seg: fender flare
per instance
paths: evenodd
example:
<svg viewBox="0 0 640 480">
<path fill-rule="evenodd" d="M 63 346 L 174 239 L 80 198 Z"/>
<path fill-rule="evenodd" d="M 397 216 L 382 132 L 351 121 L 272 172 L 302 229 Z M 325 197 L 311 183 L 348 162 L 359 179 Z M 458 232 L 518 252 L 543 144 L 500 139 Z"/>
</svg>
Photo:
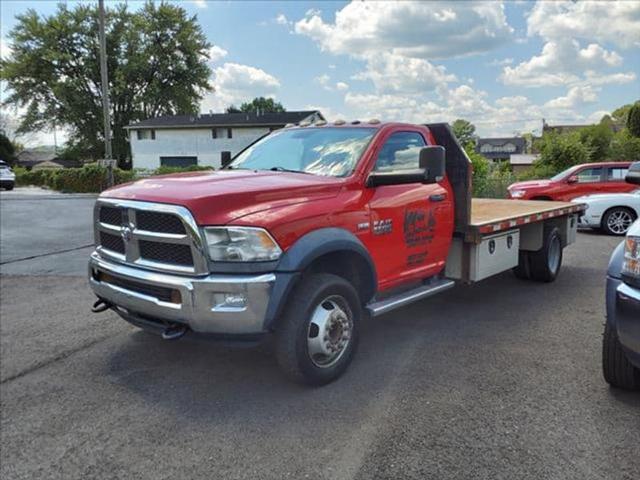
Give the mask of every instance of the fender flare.
<svg viewBox="0 0 640 480">
<path fill-rule="evenodd" d="M 367 292 L 371 292 L 368 298 L 361 299 L 366 303 L 375 294 L 377 287 L 377 275 L 374 262 L 366 248 L 354 234 L 342 228 L 320 228 L 304 235 L 293 244 L 281 257 L 275 269 L 276 281 L 273 287 L 265 319 L 265 327 L 271 329 L 276 320 L 281 313 L 288 296 L 292 291 L 300 278 L 302 272 L 321 256 L 335 252 L 348 252 L 359 257 L 368 270 L 366 277 L 367 283 L 365 287 Z"/>
</svg>

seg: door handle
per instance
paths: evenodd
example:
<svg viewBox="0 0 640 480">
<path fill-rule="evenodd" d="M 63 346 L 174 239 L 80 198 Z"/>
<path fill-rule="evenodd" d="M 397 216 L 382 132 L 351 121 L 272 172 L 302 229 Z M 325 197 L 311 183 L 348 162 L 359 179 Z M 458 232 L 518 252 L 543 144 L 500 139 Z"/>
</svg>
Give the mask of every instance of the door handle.
<svg viewBox="0 0 640 480">
<path fill-rule="evenodd" d="M 433 202 L 438 202 L 442 201 L 446 199 L 446 194 L 442 193 L 443 194 L 436 194 L 430 195 L 429 200 Z"/>
</svg>

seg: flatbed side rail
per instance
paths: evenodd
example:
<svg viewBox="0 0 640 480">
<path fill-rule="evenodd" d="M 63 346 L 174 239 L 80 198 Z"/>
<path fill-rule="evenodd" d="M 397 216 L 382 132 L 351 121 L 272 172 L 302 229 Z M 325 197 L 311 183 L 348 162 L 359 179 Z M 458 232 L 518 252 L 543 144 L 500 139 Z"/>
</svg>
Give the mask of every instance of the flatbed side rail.
<svg viewBox="0 0 640 480">
<path fill-rule="evenodd" d="M 482 236 L 508 230 L 521 226 L 567 215 L 577 214 L 582 215 L 586 209 L 585 204 L 563 202 L 529 201 L 482 199 L 473 199 L 472 218 L 465 235 L 465 242 L 480 243 Z M 487 218 L 486 212 L 482 215 L 473 215 L 481 209 L 492 209 L 493 206 L 495 210 L 503 210 L 503 212 L 496 212 L 494 218 Z M 504 215 L 505 207 L 512 207 L 510 214 Z M 540 209 L 535 204 L 543 204 Z"/>
</svg>

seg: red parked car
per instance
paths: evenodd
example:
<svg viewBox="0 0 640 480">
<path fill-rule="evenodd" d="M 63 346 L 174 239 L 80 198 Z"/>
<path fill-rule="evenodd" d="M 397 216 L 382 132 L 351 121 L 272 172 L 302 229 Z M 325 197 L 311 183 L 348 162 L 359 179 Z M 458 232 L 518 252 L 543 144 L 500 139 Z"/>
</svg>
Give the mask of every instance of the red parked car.
<svg viewBox="0 0 640 480">
<path fill-rule="evenodd" d="M 516 182 L 508 187 L 509 198 L 514 199 L 539 200 L 569 201 L 575 198 L 585 195 L 603 193 L 627 193 L 638 187 L 625 182 L 625 178 L 631 162 L 602 162 L 576 165 L 558 174 L 550 179 Z"/>
</svg>

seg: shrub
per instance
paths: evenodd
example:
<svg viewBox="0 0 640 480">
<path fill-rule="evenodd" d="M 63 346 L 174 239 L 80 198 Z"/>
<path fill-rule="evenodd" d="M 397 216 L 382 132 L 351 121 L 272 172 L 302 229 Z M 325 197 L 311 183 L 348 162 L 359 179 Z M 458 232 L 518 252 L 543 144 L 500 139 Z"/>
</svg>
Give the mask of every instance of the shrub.
<svg viewBox="0 0 640 480">
<path fill-rule="evenodd" d="M 24 186 L 31 185 L 45 187 L 68 193 L 99 193 L 107 187 L 107 168 L 95 164 L 89 164 L 79 168 L 56 169 L 46 170 L 28 171 L 22 168 L 16 168 L 16 183 L 20 186 Z M 128 182 L 135 180 L 136 176 L 135 172 L 115 168 L 113 172 L 115 185 Z"/>
<path fill-rule="evenodd" d="M 193 165 L 186 167 L 176 167 L 162 166 L 157 169 L 153 171 L 152 175 L 161 175 L 178 173 L 198 171 L 213 170 L 213 168 L 206 166 Z"/>
</svg>

